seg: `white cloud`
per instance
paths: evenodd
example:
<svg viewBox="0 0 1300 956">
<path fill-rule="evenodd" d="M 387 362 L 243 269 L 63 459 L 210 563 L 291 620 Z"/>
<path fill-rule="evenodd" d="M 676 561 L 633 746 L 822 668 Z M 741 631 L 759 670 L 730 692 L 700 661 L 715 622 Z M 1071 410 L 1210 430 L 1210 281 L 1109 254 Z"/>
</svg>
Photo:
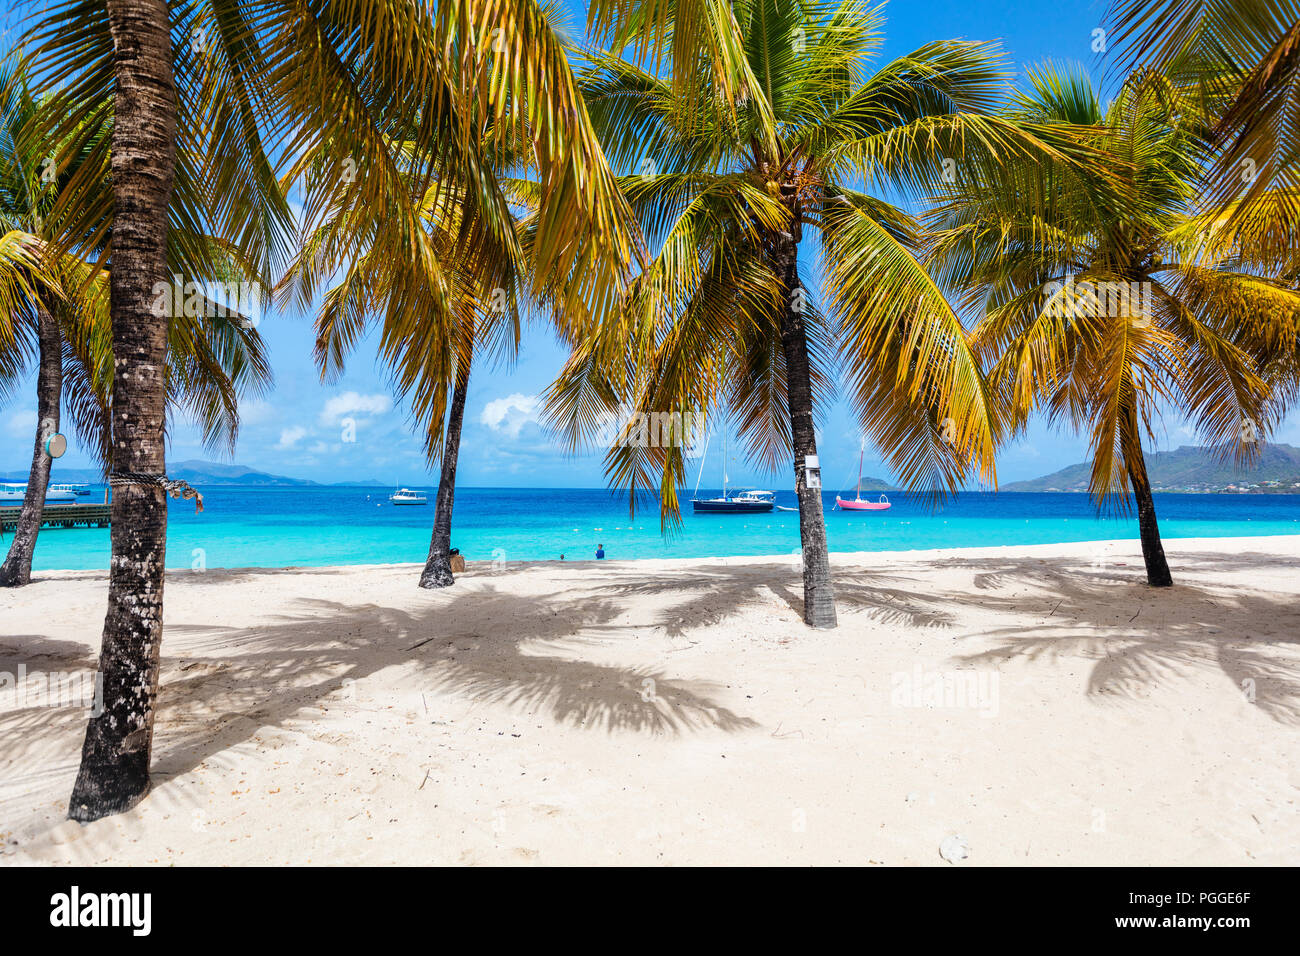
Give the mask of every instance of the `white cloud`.
<svg viewBox="0 0 1300 956">
<path fill-rule="evenodd" d="M 300 440 L 307 435 L 307 430 L 299 425 L 281 430 L 279 441 L 276 447 L 279 449 L 285 449 L 292 448 Z"/>
<path fill-rule="evenodd" d="M 389 396 L 382 394 L 363 395 L 351 390 L 327 400 L 319 416 L 322 424 L 336 424 L 344 417 L 351 415 L 378 415 L 387 412 L 391 406 Z"/>
<path fill-rule="evenodd" d="M 30 437 L 34 436 L 37 420 L 37 412 L 31 408 L 12 412 L 6 421 L 4 430 L 8 435 Z"/>
<path fill-rule="evenodd" d="M 523 427 L 530 422 L 535 423 L 539 420 L 540 400 L 538 396 L 515 393 L 509 396 L 491 401 L 484 408 L 479 419 L 480 423 L 494 431 L 507 433 L 511 438 L 518 438 Z"/>
</svg>

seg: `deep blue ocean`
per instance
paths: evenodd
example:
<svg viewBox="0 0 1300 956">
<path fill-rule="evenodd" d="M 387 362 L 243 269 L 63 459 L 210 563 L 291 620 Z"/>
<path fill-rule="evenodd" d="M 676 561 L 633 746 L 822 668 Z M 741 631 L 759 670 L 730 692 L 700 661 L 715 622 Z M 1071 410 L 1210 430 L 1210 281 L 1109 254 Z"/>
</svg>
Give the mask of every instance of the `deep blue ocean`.
<svg viewBox="0 0 1300 956">
<path fill-rule="evenodd" d="M 268 567 L 423 562 L 428 549 L 434 506 L 396 507 L 387 503 L 388 490 L 370 487 L 207 486 L 203 490 L 206 512 L 196 515 L 192 502 L 170 501 L 167 567 Z M 798 547 L 798 514 L 778 511 L 765 515 L 691 515 L 689 509 L 676 533 L 661 534 L 657 503 L 649 502 L 629 518 L 626 495 L 600 490 L 461 488 L 457 492 L 452 543 L 471 561 L 583 560 L 592 558 L 599 542 L 610 559 L 792 554 Z M 890 496 L 893 508 L 880 514 L 833 511 L 834 493 L 826 494 L 826 522 L 832 551 L 901 550 L 1050 543 L 1136 537 L 1136 519 L 1100 516 L 1086 495 L 1038 493 L 965 493 L 938 511 L 900 494 Z M 1155 501 L 1164 538 L 1300 534 L 1300 495 L 1194 495 L 1158 494 Z M 109 529 L 43 529 L 33 562 L 37 569 L 106 569 L 109 557 Z M 777 504 L 793 507 L 795 495 L 787 490 L 777 494 Z M 98 488 L 85 502 L 103 502 L 103 488 Z M 701 489 L 701 496 L 713 496 L 718 490 Z M 436 487 L 427 486 L 430 502 Z"/>
</svg>

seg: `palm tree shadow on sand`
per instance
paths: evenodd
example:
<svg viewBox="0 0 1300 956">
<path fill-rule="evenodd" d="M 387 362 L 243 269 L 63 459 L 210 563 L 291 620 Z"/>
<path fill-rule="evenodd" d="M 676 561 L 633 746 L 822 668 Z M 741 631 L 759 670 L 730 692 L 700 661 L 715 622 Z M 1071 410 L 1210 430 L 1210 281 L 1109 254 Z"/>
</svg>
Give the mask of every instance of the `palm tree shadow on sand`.
<svg viewBox="0 0 1300 956">
<path fill-rule="evenodd" d="M 759 727 L 756 721 L 715 702 L 716 685 L 670 677 L 654 668 L 627 668 L 580 659 L 581 648 L 625 626 L 613 621 L 623 610 L 614 602 L 598 598 L 580 601 L 519 595 L 482 587 L 451 595 L 434 606 L 411 611 L 373 604 L 357 606 L 322 600 L 302 601 L 276 624 L 243 630 L 214 626 L 176 625 L 167 628 L 172 636 L 202 637 L 204 650 L 221 656 L 172 657 L 160 697 L 159 727 L 169 729 L 155 754 L 155 770 L 161 777 L 180 774 L 266 728 L 306 722 L 316 716 L 309 709 L 337 705 L 353 684 L 399 664 L 412 670 L 402 681 L 423 690 L 455 694 L 477 702 L 501 704 L 522 713 L 546 713 L 563 725 L 597 731 L 675 734 L 714 730 L 730 733 Z M 478 621 L 477 630 L 457 623 L 458 619 Z"/>
<path fill-rule="evenodd" d="M 169 736 L 157 759 L 160 773 L 179 773 L 269 725 L 283 724 L 387 666 L 415 664 L 410 678 L 428 688 L 527 713 L 545 712 L 561 724 L 591 730 L 680 734 L 713 729 L 731 733 L 760 727 L 759 721 L 717 704 L 715 685 L 670 678 L 658 669 L 620 667 L 582 659 L 582 648 L 604 646 L 621 631 L 644 636 L 648 629 L 676 637 L 761 600 L 788 605 L 794 622 L 801 611 L 797 571 L 781 562 L 697 567 L 688 575 L 660 576 L 614 565 L 576 591 L 570 584 L 542 596 L 512 594 L 483 579 L 420 610 L 305 600 L 279 623 L 246 631 L 190 626 L 169 628 L 170 633 L 211 634 L 210 648 L 224 656 L 183 661 L 165 684 L 161 727 L 188 723 L 187 710 L 202 714 L 192 732 Z M 1214 666 L 1274 720 L 1300 725 L 1300 612 L 1284 595 L 1180 582 L 1172 591 L 1147 589 L 1138 566 L 1097 568 L 1086 559 L 939 559 L 934 568 L 969 570 L 975 589 L 934 589 L 934 578 L 915 568 L 839 569 L 835 585 L 842 610 L 883 624 L 940 629 L 954 628 L 974 594 L 983 608 L 1016 616 L 1020 622 L 967 637 L 994 641 L 995 647 L 954 658 L 974 665 L 1017 659 L 1047 663 L 1064 656 L 1096 659 L 1085 691 L 1091 696 L 1141 698 L 1166 677 Z M 1277 566 L 1277 559 L 1260 555 L 1178 554 L 1176 570 L 1188 577 L 1199 569 L 1221 572 Z M 633 624 L 624 621 L 628 597 L 651 597 L 656 605 Z M 1041 623 L 1025 628 L 1026 594 L 1036 592 L 1036 605 L 1053 604 Z M 298 682 L 286 693 L 280 689 L 289 674 Z M 1118 607 L 1134 612 L 1115 621 Z"/>
<path fill-rule="evenodd" d="M 956 658 L 975 665 L 1015 660 L 1051 662 L 1061 656 L 1095 658 L 1085 690 L 1089 696 L 1140 698 L 1163 680 L 1205 668 L 1217 668 L 1246 697 L 1273 720 L 1300 726 L 1300 606 L 1280 594 L 1224 587 L 1209 588 L 1186 582 L 1189 573 L 1257 570 L 1265 566 L 1277 570 L 1277 559 L 1245 554 L 1180 553 L 1176 555 L 1174 589 L 1148 589 L 1143 580 L 1140 560 L 1123 568 L 1098 567 L 1082 560 L 1075 566 L 1055 558 L 1050 564 L 1037 559 L 950 559 L 938 562 L 936 567 L 971 570 L 982 607 L 1009 612 L 1024 611 L 1024 598 L 1007 592 L 1028 587 L 1052 596 L 1055 604 L 1042 622 L 1027 630 L 1022 623 L 973 634 L 970 639 L 994 639 L 998 646 Z"/>
<path fill-rule="evenodd" d="M 540 596 L 510 593 L 509 576 L 465 575 L 464 583 L 417 609 L 302 599 L 275 623 L 247 629 L 180 623 L 168 625 L 155 760 L 159 780 L 183 773 L 268 729 L 311 733 L 325 710 L 345 705 L 348 686 L 396 665 L 406 669 L 393 696 L 429 690 L 526 713 L 547 714 L 558 723 L 594 732 L 672 734 L 743 732 L 761 727 L 761 714 L 740 714 L 720 704 L 717 685 L 671 677 L 652 667 L 622 667 L 597 660 L 624 634 L 637 641 L 695 635 L 696 628 L 725 621 L 734 610 L 760 603 L 788 621 L 795 640 L 802 631 L 798 571 L 787 561 L 700 566 L 670 576 L 614 562 L 579 583 L 568 577 Z M 880 625 L 953 631 L 969 602 L 1009 616 L 1013 623 L 962 637 L 995 645 L 954 659 L 976 665 L 1019 659 L 1034 664 L 1093 659 L 1085 693 L 1100 700 L 1118 696 L 1140 699 L 1169 676 L 1218 669 L 1240 691 L 1251 685 L 1255 703 L 1276 722 L 1300 724 L 1300 607 L 1284 592 L 1195 584 L 1197 572 L 1287 571 L 1294 562 L 1269 555 L 1178 552 L 1174 564 L 1180 578 L 1173 590 L 1148 589 L 1138 565 L 1097 567 L 1085 559 L 961 558 L 837 568 L 835 586 L 846 626 L 858 617 Z M 10 659 L 45 669 L 92 665 L 86 647 L 30 635 L 12 641 Z M 72 709 L 38 708 L 2 715 L 0 731 L 18 731 L 21 738 L 81 726 L 85 715 Z M 968 573 L 962 584 L 939 587 L 929 568 Z M 259 572 L 230 572 L 231 582 L 261 576 Z"/>
<path fill-rule="evenodd" d="M 668 577 L 635 573 L 610 576 L 604 590 L 625 597 L 644 596 L 673 598 L 673 602 L 646 623 L 662 629 L 669 637 L 684 636 L 690 628 L 724 621 L 729 615 L 745 606 L 775 601 L 787 606 L 801 622 L 804 608 L 798 565 L 779 562 L 749 561 L 732 565 L 698 565 Z M 957 625 L 959 618 L 951 606 L 929 592 L 920 575 L 911 576 L 884 571 L 861 572 L 839 568 L 835 570 L 834 590 L 841 613 L 865 612 L 880 623 L 911 627 L 936 628 Z"/>
<path fill-rule="evenodd" d="M 1270 717 L 1286 724 L 1300 724 L 1300 608 L 1280 594 L 1187 583 L 1199 572 L 1222 573 L 1281 568 L 1290 563 L 1273 555 L 1174 552 L 1175 572 L 1184 578 L 1170 591 L 1146 587 L 1141 561 L 1098 563 L 1088 559 L 941 558 L 918 568 L 913 562 L 865 570 L 841 566 L 835 569 L 835 593 L 846 623 L 858 613 L 881 625 L 947 630 L 960 624 L 963 604 L 973 601 L 970 589 L 936 589 L 932 569 L 968 570 L 980 606 L 1019 618 L 1019 622 L 964 638 L 1000 641 L 995 648 L 954 657 L 958 661 L 978 665 L 1015 659 L 1048 662 L 1064 656 L 1095 658 L 1086 689 L 1088 696 L 1141 698 L 1164 678 L 1206 667 L 1216 668 Z M 605 590 L 624 596 L 673 596 L 674 602 L 662 609 L 655 623 L 671 636 L 683 635 L 692 624 L 717 622 L 744 604 L 759 601 L 765 593 L 774 595 L 802 616 L 796 569 L 765 562 L 698 566 L 671 578 L 629 574 L 611 579 Z M 1027 630 L 1022 617 L 1028 608 L 1026 593 L 1040 606 L 1050 597 L 1044 621 Z"/>
</svg>

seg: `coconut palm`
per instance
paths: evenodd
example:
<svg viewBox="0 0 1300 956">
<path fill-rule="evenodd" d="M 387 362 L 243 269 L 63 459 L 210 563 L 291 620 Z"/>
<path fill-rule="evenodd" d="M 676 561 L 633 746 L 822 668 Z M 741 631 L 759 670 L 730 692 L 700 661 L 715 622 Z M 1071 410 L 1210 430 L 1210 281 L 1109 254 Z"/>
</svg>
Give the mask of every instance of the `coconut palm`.
<svg viewBox="0 0 1300 956">
<path fill-rule="evenodd" d="M 199 237 L 210 233 L 226 243 L 222 253 L 263 272 L 278 222 L 287 223 L 287 212 L 253 124 L 251 91 L 238 80 L 254 53 L 238 10 L 218 20 L 209 8 L 151 0 L 109 0 L 103 3 L 73 1 L 60 4 L 33 25 L 25 39 L 33 82 L 53 91 L 42 119 L 28 134 L 34 141 L 60 144 L 52 159 L 59 173 L 70 170 L 47 217 L 48 256 L 70 255 L 110 263 L 108 299 L 113 378 L 109 416 L 112 519 L 109 591 L 100 662 L 105 711 L 90 720 L 68 815 L 83 822 L 133 806 L 147 791 L 161 633 L 166 521 L 164 460 L 169 338 L 178 332 L 169 315 L 155 308 L 158 286 L 170 280 L 172 263 L 212 265 L 185 279 L 205 279 L 218 270 L 205 254 L 216 247 Z M 201 23 L 221 23 L 224 43 L 209 47 Z"/>
<path fill-rule="evenodd" d="M 27 491 L 11 545 L 0 571 L 0 585 L 20 585 L 28 583 L 51 467 L 43 442 L 60 427 L 62 405 L 66 405 L 77 432 L 94 457 L 107 464 L 109 449 L 107 414 L 114 380 L 107 309 L 108 275 L 94 274 L 75 255 L 46 256 L 44 215 L 60 186 L 59 177 L 50 175 L 49 148 L 34 148 L 24 133 L 38 117 L 40 106 L 21 75 L 10 75 L 7 68 L 0 72 L 0 88 L 8 94 L 0 105 L 0 221 L 17 247 L 32 250 L 31 262 L 8 261 L 1 267 L 20 270 L 10 281 L 20 283 L 29 291 L 0 313 L 0 337 L 9 359 L 0 366 L 0 378 L 10 384 L 22 379 L 27 357 L 34 355 L 37 368 L 37 429 Z M 270 373 L 257 330 L 214 307 L 210 317 L 206 307 L 192 315 L 180 314 L 171 320 L 166 376 L 168 412 L 182 407 L 199 425 L 208 448 L 233 447 L 238 425 L 238 395 L 262 390 L 269 384 Z"/>
<path fill-rule="evenodd" d="M 985 480 L 994 480 L 993 444 L 997 426 L 965 329 L 916 257 L 922 235 L 914 218 L 888 199 L 925 194 L 960 167 L 982 167 L 1015 156 L 1058 155 L 1074 141 L 1060 129 L 1039 132 L 990 114 L 1008 90 L 996 50 L 985 43 L 934 42 L 871 71 L 867 65 L 878 43 L 879 13 L 853 0 L 829 6 L 792 0 L 744 0 L 730 4 L 647 1 L 628 5 L 594 4 L 594 28 L 608 32 L 614 49 L 639 44 L 641 59 L 594 51 L 582 81 L 588 108 L 651 246 L 657 251 L 610 319 L 575 339 L 572 357 L 548 397 L 550 416 L 574 445 L 591 440 L 620 407 L 657 415 L 721 408 L 733 417 L 751 457 L 770 469 L 792 460 L 800 513 L 805 621 L 816 628 L 836 625 L 813 422 L 842 364 L 857 421 L 905 483 L 938 498 L 962 482 L 973 464 Z M 633 418 L 607 456 L 607 475 L 615 484 L 658 493 L 665 522 L 677 520 L 684 465 L 681 443 L 631 440 L 641 421 Z M 815 260 L 824 279 L 822 295 L 806 280 L 800 253 Z"/>
<path fill-rule="evenodd" d="M 112 396 L 113 468 L 120 486 L 113 503 L 113 559 L 101 658 L 106 712 L 90 722 L 69 815 L 86 821 L 130 807 L 146 793 L 161 633 L 165 527 L 162 363 L 167 325 L 149 307 L 168 264 L 169 220 L 190 221 L 223 241 L 257 275 L 269 275 L 287 232 L 288 212 L 267 156 L 278 155 L 291 164 L 305 155 L 336 174 L 316 177 L 304 206 L 310 224 L 346 185 L 360 182 L 366 198 L 357 215 L 403 218 L 414 245 L 401 250 L 410 271 L 433 275 L 439 317 L 452 315 L 438 261 L 420 240 L 406 172 L 384 165 L 378 145 L 393 134 L 411 141 L 425 165 L 416 172 L 423 191 L 443 182 L 463 185 L 482 244 L 508 242 L 514 228 L 490 181 L 492 164 L 475 137 L 485 122 L 530 125 L 544 185 L 535 282 L 580 302 L 601 305 L 617 293 L 630 256 L 623 204 L 585 119 L 560 39 L 534 0 L 333 4 L 325 0 L 63 0 L 28 36 L 35 73 L 64 109 L 51 141 L 60 142 L 104 93 L 112 96 L 112 145 L 99 153 L 101 169 L 112 170 L 112 192 L 100 191 L 98 173 L 75 177 L 59 195 L 51 218 L 61 245 L 85 251 L 111 222 L 111 304 L 114 361 L 122 374 Z"/>
<path fill-rule="evenodd" d="M 1084 74 L 1048 68 L 1031 73 L 1029 87 L 1010 108 L 1013 119 L 1094 127 L 1119 177 L 1103 181 L 1086 170 L 1055 164 L 1014 162 L 952 183 L 927 219 L 935 237 L 932 259 L 937 279 L 962 294 L 962 304 L 979 318 L 975 339 L 992 364 L 990 382 L 1016 433 L 1037 409 L 1088 433 L 1092 457 L 1091 492 L 1099 502 L 1117 502 L 1128 487 L 1136 503 L 1148 583 L 1158 587 L 1173 583 L 1163 549 L 1142 447 L 1164 408 L 1185 412 L 1206 441 L 1248 459 L 1282 410 L 1270 387 L 1291 368 L 1300 298 L 1287 283 L 1245 271 L 1232 249 L 1208 246 L 1187 230 L 1200 213 L 1195 183 L 1211 158 L 1210 119 L 1163 74 L 1139 70 L 1106 108 Z"/>
<path fill-rule="evenodd" d="M 0 72 L 0 221 L 5 231 L 4 256 L 0 263 L 5 300 L 0 308 L 0 388 L 8 391 L 24 374 L 29 347 L 23 329 L 34 329 L 37 348 L 37 431 L 27 490 L 7 556 L 0 568 L 0 587 L 27 584 L 52 461 L 45 451 L 44 442 L 59 426 L 63 340 L 51 309 L 63 295 L 56 277 L 41 263 L 39 231 L 43 212 L 42 194 L 49 191 L 40 179 L 51 177 L 39 166 L 43 157 L 24 152 L 19 143 L 19 134 L 35 113 L 36 105 L 25 84 L 15 75 L 9 62 Z"/>
<path fill-rule="evenodd" d="M 279 287 L 301 307 L 311 307 L 321 280 L 339 276 L 321 297 L 316 320 L 316 359 L 324 380 L 335 380 L 342 372 L 348 356 L 373 322 L 379 324 L 378 358 L 390 369 L 398 398 L 409 399 L 412 417 L 424 437 L 424 449 L 429 461 L 441 463 L 429 554 L 418 584 L 434 589 L 454 584 L 450 547 L 457 462 L 469 380 L 476 355 L 515 356 L 520 334 L 519 306 L 525 269 L 523 241 L 504 245 L 505 259 L 460 240 L 472 227 L 464 221 L 463 195 L 446 186 L 426 191 L 419 204 L 426 243 L 442 265 L 441 276 L 451 293 L 452 322 L 430 320 L 436 313 L 435 292 L 420 284 L 399 281 L 393 248 L 404 244 L 399 221 L 375 222 L 365 237 L 339 235 L 353 220 L 347 207 L 331 210 L 308 238 Z M 337 261 L 330 252 L 349 248 L 345 261 Z"/>
<path fill-rule="evenodd" d="M 612 284 L 635 250 L 635 227 L 589 125 L 561 49 L 554 44 L 560 25 L 552 4 L 537 6 L 532 28 L 554 77 L 531 66 L 515 77 L 506 113 L 466 110 L 476 132 L 469 144 L 478 153 L 472 181 L 429 177 L 430 160 L 418 131 L 396 124 L 367 144 L 366 168 L 382 169 L 397 197 L 377 203 L 373 185 L 364 174 L 340 179 L 330 161 L 333 144 L 323 138 L 296 163 L 290 175 L 310 197 L 306 219 L 315 224 L 280 287 L 302 307 L 310 307 L 321 285 L 337 274 L 343 277 L 324 294 L 318 315 L 316 356 L 324 378 L 335 378 L 370 321 L 379 319 L 381 361 L 391 369 L 398 396 L 407 399 L 430 461 L 441 460 L 429 555 L 419 583 L 423 588 L 452 585 L 450 542 L 457 461 L 469 379 L 476 356 L 512 359 L 518 346 L 521 301 L 546 306 L 572 329 L 609 304 Z M 552 168 L 554 160 L 538 142 L 556 132 L 536 106 L 536 83 L 560 83 L 560 99 L 571 103 L 572 135 L 590 170 L 583 178 L 595 184 L 590 212 L 562 197 L 572 189 Z M 587 247 L 556 271 L 554 246 L 584 236 Z M 557 210 L 567 210 L 573 237 L 557 236 Z M 600 214 L 600 230 L 582 223 Z M 605 278 L 593 276 L 593 267 L 611 271 Z M 529 210 L 526 220 L 515 218 L 520 208 Z M 497 68 L 511 67 L 508 57 Z"/>
</svg>

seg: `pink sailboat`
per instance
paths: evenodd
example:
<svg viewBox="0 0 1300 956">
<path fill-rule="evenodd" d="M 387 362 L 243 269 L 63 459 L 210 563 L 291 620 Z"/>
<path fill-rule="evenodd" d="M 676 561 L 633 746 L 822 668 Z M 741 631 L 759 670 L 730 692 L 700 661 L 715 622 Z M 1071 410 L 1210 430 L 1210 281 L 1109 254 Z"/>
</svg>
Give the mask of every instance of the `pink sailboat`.
<svg viewBox="0 0 1300 956">
<path fill-rule="evenodd" d="M 843 499 L 836 495 L 836 506 L 842 510 L 881 511 L 890 509 L 891 504 L 885 495 L 881 494 L 878 501 L 864 500 L 861 496 L 862 470 L 865 447 L 865 440 L 860 447 L 860 457 L 857 481 L 855 485 L 855 497 L 852 501 Z"/>
</svg>

